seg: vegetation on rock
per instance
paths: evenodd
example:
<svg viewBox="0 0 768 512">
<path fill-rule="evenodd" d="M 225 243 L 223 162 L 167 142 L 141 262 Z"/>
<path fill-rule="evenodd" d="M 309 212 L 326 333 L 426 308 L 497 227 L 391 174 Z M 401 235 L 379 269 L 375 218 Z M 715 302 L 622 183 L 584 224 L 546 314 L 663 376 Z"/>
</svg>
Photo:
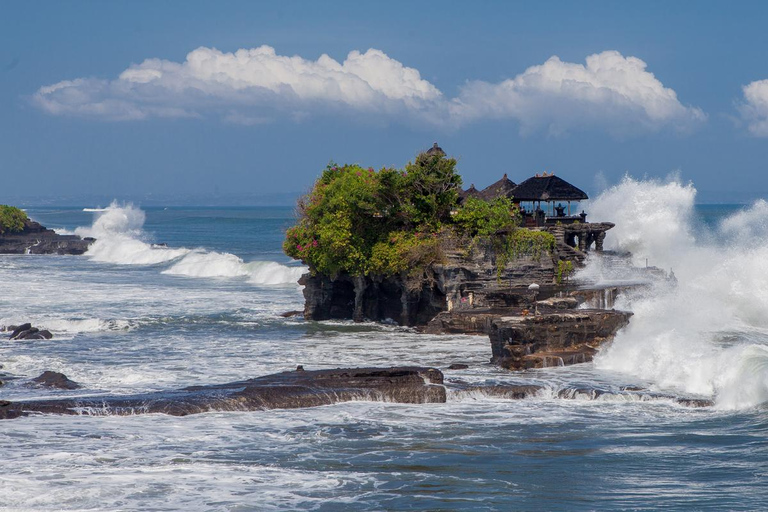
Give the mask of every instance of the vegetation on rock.
<svg viewBox="0 0 768 512">
<path fill-rule="evenodd" d="M 296 225 L 288 229 L 283 247 L 286 254 L 307 264 L 313 273 L 319 272 L 333 277 L 343 272 L 353 276 L 378 275 L 384 276 L 403 275 L 411 282 L 419 282 L 427 268 L 445 260 L 441 247 L 441 240 L 454 235 L 476 239 L 493 238 L 500 265 L 523 254 L 538 255 L 554 247 L 554 237 L 548 233 L 518 229 L 521 214 L 510 198 L 499 198 L 489 202 L 469 197 L 461 207 L 458 202 L 462 181 L 455 169 L 457 161 L 440 153 L 422 153 L 402 170 L 385 167 L 377 171 L 357 165 L 343 165 L 329 164 L 308 194 L 299 200 Z"/>
<path fill-rule="evenodd" d="M 461 208 L 457 210 L 453 218 L 454 223 L 459 231 L 472 237 L 479 236 L 483 237 L 493 235 L 500 231 L 513 231 L 521 222 L 519 211 L 510 198 L 501 197 L 488 201 L 470 197 L 466 199 Z"/>
<path fill-rule="evenodd" d="M 6 205 L 0 205 L 0 234 L 20 232 L 24 229 L 25 222 L 28 221 L 28 217 L 26 213 L 18 208 Z"/>
<path fill-rule="evenodd" d="M 569 260 L 559 260 L 556 273 L 555 280 L 557 284 L 567 283 L 570 277 L 574 272 L 573 262 Z"/>
</svg>

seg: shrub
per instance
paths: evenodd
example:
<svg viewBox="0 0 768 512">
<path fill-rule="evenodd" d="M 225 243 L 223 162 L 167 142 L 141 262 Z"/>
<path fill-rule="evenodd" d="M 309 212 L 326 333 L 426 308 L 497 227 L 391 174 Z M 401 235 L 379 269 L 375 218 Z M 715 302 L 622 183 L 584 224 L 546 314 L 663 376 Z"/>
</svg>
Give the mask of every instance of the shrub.
<svg viewBox="0 0 768 512">
<path fill-rule="evenodd" d="M 445 260 L 441 247 L 441 239 L 456 233 L 469 240 L 469 251 L 479 239 L 489 240 L 493 245 L 500 275 L 508 261 L 526 255 L 540 258 L 542 253 L 554 249 L 555 239 L 550 233 L 518 229 L 521 215 L 510 198 L 499 198 L 489 202 L 470 197 L 460 208 L 457 203 L 461 179 L 455 171 L 456 161 L 441 154 L 422 153 L 403 170 L 384 168 L 378 171 L 356 165 L 329 164 L 315 183 L 311 191 L 299 200 L 296 225 L 288 229 L 283 247 L 286 254 L 307 264 L 312 273 L 322 273 L 334 277 L 343 272 L 355 276 L 376 274 L 384 276 L 405 275 L 409 288 L 418 288 L 429 278 L 428 267 Z"/>
<path fill-rule="evenodd" d="M 329 164 L 308 194 L 299 201 L 297 224 L 288 230 L 283 247 L 287 255 L 307 263 L 312 271 L 334 276 L 344 271 L 352 275 L 367 275 L 371 273 L 391 275 L 417 267 L 423 267 L 440 258 L 437 250 L 438 242 L 433 236 L 444 222 L 450 222 L 450 212 L 456 206 L 461 179 L 455 172 L 456 161 L 440 155 L 427 155 L 423 153 L 403 171 L 387 168 L 377 171 L 357 165 L 343 165 Z"/>
<path fill-rule="evenodd" d="M 6 205 L 0 205 L 0 234 L 20 232 L 24 229 L 25 222 L 29 220 L 27 214 L 18 208 Z"/>
<path fill-rule="evenodd" d="M 472 237 L 481 236 L 490 236 L 502 231 L 512 230 L 520 224 L 520 216 L 519 211 L 510 198 L 500 197 L 489 202 L 475 198 L 467 198 L 463 205 L 456 212 L 453 217 L 453 221 L 459 231 Z"/>
<path fill-rule="evenodd" d="M 559 260 L 556 273 L 556 283 L 561 285 L 564 281 L 567 283 L 574 270 L 573 262 L 569 260 Z"/>
</svg>

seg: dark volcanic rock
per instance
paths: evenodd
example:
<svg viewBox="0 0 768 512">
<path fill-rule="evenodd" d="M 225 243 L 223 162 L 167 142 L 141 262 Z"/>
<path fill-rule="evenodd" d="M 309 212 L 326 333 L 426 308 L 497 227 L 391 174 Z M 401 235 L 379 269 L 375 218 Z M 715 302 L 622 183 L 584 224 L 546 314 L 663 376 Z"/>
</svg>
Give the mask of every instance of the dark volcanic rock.
<svg viewBox="0 0 768 512">
<path fill-rule="evenodd" d="M 368 368 L 286 372 L 233 383 L 209 386 L 194 386 L 175 391 L 125 396 L 121 396 L 15 402 L 0 406 L 0 419 L 14 418 L 32 413 L 73 414 L 104 414 L 125 415 L 141 413 L 162 413 L 179 416 L 210 411 L 238 411 L 310 407 L 357 400 L 384 401 L 403 403 L 444 403 L 447 399 L 442 374 L 438 369 L 417 367 L 395 367 L 391 368 Z"/>
<path fill-rule="evenodd" d="M 11 340 L 44 340 L 52 339 L 53 336 L 51 332 L 47 330 L 41 330 L 35 327 L 32 327 L 30 323 L 26 323 L 19 326 L 10 326 L 10 329 L 13 329 L 9 338 Z"/>
<path fill-rule="evenodd" d="M 27 220 L 23 231 L 16 233 L 8 233 L 0 234 L 0 254 L 39 254 L 80 255 L 86 252 L 91 243 L 96 241 L 92 238 L 84 238 L 74 235 L 60 235 L 36 222 Z"/>
<path fill-rule="evenodd" d="M 571 310 L 567 312 L 528 316 L 512 316 L 499 318 L 493 322 L 490 337 L 493 357 L 492 361 L 506 368 L 513 369 L 539 368 L 553 366 L 560 366 L 591 361 L 598 347 L 603 343 L 612 339 L 618 330 L 628 324 L 631 313 L 612 310 Z"/>
<path fill-rule="evenodd" d="M 37 378 L 32 379 L 32 382 L 42 386 L 63 389 L 67 389 L 71 390 L 80 388 L 79 384 L 71 380 L 62 373 L 50 371 L 46 371 Z"/>
<path fill-rule="evenodd" d="M 19 334 L 32 328 L 32 327 L 31 323 L 27 323 L 17 326 L 9 326 L 9 330 L 12 330 L 9 339 L 15 339 Z"/>
<path fill-rule="evenodd" d="M 449 366 L 448 369 L 453 370 L 469 369 L 469 365 L 461 363 L 454 363 Z"/>
</svg>

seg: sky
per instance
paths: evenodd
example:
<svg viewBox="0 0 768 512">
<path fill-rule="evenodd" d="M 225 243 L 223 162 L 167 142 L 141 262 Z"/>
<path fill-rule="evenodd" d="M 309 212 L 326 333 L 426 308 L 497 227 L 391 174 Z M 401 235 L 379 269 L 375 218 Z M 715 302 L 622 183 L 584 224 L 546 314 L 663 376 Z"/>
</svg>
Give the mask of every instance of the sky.
<svg viewBox="0 0 768 512">
<path fill-rule="evenodd" d="M 741 203 L 768 196 L 768 15 L 767 2 L 460 2 L 400 1 L 372 2 L 26 1 L 0 1 L 0 203 L 105 204 L 113 199 L 148 204 L 288 204 L 308 189 L 328 162 L 401 167 L 435 142 L 456 159 L 466 186 L 485 187 L 506 173 L 517 183 L 539 172 L 553 172 L 593 195 L 629 175 L 640 178 L 694 182 L 701 203 Z"/>
</svg>

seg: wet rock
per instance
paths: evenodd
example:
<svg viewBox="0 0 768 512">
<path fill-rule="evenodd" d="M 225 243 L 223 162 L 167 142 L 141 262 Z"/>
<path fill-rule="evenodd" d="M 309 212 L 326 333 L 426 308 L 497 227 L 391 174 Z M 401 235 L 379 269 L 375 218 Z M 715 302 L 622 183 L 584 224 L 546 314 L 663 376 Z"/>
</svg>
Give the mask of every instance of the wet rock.
<svg viewBox="0 0 768 512">
<path fill-rule="evenodd" d="M 311 407 L 355 400 L 382 401 L 404 403 L 445 403 L 446 395 L 442 374 L 438 369 L 419 367 L 394 367 L 390 368 L 367 368 L 285 372 L 233 383 L 209 386 L 195 386 L 173 391 L 125 396 L 80 397 L 76 399 L 38 400 L 11 403 L 0 408 L 0 419 L 14 418 L 32 413 L 111 415 L 124 415 L 144 413 L 161 413 L 180 416 L 211 411 L 245 411 L 270 409 Z"/>
<path fill-rule="evenodd" d="M 19 326 L 12 326 L 14 328 L 10 336 L 9 340 L 45 340 L 52 339 L 53 336 L 51 332 L 47 330 L 41 330 L 35 327 L 32 327 L 30 323 L 26 323 Z"/>
<path fill-rule="evenodd" d="M 448 369 L 453 370 L 457 370 L 468 369 L 469 365 L 461 363 L 454 363 L 449 366 Z"/>
<path fill-rule="evenodd" d="M 291 310 L 293 311 L 288 311 L 280 314 L 280 316 L 284 318 L 288 318 L 297 316 L 301 316 L 305 313 L 304 312 L 299 310 Z"/>
<path fill-rule="evenodd" d="M 10 326 L 9 329 L 10 330 L 12 329 L 9 339 L 16 339 L 16 338 L 19 334 L 32 328 L 32 327 L 31 323 L 27 323 L 17 326 Z"/>
<path fill-rule="evenodd" d="M 500 385 L 478 386 L 469 386 L 465 387 L 460 391 L 471 393 L 478 393 L 490 397 L 517 400 L 536 397 L 542 392 L 544 386 L 529 384 L 521 384 L 517 385 L 511 384 L 504 384 Z"/>
<path fill-rule="evenodd" d="M 558 391 L 557 396 L 562 399 L 581 399 L 594 400 L 606 394 L 606 391 L 593 388 L 566 388 Z"/>
<path fill-rule="evenodd" d="M 492 322 L 506 313 L 502 310 L 480 309 L 458 310 L 440 313 L 430 320 L 428 324 L 421 331 L 428 334 L 455 334 L 478 335 L 488 335 L 491 331 Z"/>
<path fill-rule="evenodd" d="M 11 338 L 15 340 L 36 339 L 42 339 L 42 336 L 37 336 L 40 331 L 38 328 L 32 327 L 32 328 L 19 332 L 16 336 Z"/>
<path fill-rule="evenodd" d="M 564 312 L 539 315 L 502 317 L 493 321 L 490 336 L 492 351 L 492 362 L 513 370 L 569 365 L 591 361 L 600 345 L 612 340 L 618 330 L 627 325 L 632 313 L 612 310 L 571 310 Z"/>
<path fill-rule="evenodd" d="M 81 386 L 77 383 L 71 380 L 62 373 L 51 371 L 46 371 L 38 377 L 31 380 L 35 383 L 35 384 L 46 387 L 71 390 L 80 388 Z"/>
<path fill-rule="evenodd" d="M 676 398 L 675 400 L 678 404 L 689 407 L 710 407 L 714 406 L 714 401 L 709 399 L 687 398 Z"/>
<path fill-rule="evenodd" d="M 74 235 L 60 235 L 36 222 L 27 220 L 22 231 L 18 233 L 6 233 L 0 234 L 0 254 L 48 254 L 71 255 L 80 255 L 86 252 L 88 248 L 96 239 L 90 238 L 84 238 Z"/>
</svg>

